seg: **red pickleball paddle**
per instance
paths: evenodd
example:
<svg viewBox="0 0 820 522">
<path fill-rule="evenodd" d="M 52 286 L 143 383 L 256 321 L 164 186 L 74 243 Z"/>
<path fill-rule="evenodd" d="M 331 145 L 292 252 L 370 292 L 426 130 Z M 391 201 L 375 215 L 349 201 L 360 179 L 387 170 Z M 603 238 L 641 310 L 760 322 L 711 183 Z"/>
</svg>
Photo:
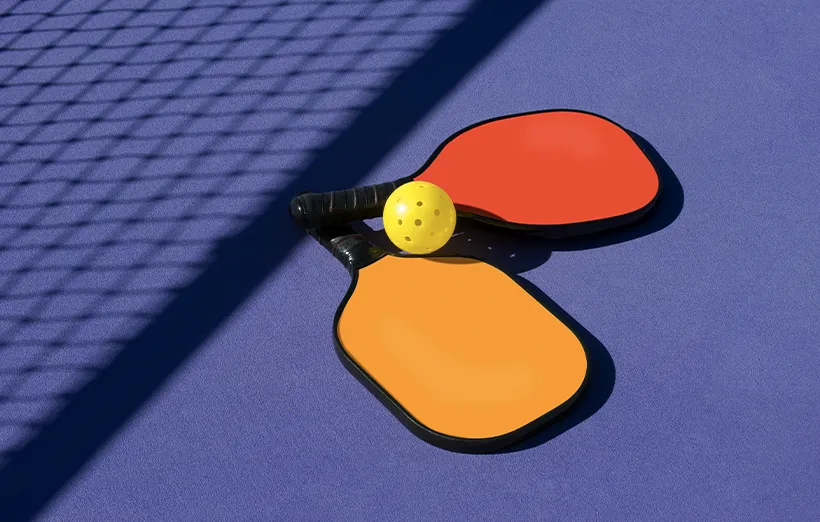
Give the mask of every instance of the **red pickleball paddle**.
<svg viewBox="0 0 820 522">
<path fill-rule="evenodd" d="M 333 192 L 300 194 L 291 201 L 290 212 L 297 224 L 308 230 L 353 221 L 378 217 L 382 214 L 385 200 L 396 187 L 413 180 L 432 182 L 444 189 L 452 199 L 460 217 L 466 217 L 509 228 L 534 232 L 556 238 L 592 233 L 630 223 L 644 215 L 658 199 L 660 180 L 655 167 L 627 130 L 607 118 L 587 112 L 571 110 L 550 110 L 505 116 L 477 123 L 452 135 L 440 145 L 425 164 L 414 174 L 391 182 Z"/>
</svg>

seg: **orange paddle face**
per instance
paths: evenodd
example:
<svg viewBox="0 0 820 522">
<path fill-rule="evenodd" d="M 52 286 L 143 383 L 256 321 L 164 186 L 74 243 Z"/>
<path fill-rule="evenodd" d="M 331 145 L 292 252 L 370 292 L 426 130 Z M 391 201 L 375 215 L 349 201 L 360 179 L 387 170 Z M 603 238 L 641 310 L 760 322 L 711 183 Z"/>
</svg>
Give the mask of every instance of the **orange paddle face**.
<svg viewBox="0 0 820 522">
<path fill-rule="evenodd" d="M 588 113 L 567 110 L 541 112 L 512 116 L 481 123 L 457 134 L 443 145 L 414 179 L 434 183 L 447 192 L 458 210 L 475 216 L 526 226 L 551 227 L 581 227 L 608 221 L 628 221 L 649 209 L 659 193 L 659 179 L 655 168 L 626 130 L 605 118 Z"/>
<path fill-rule="evenodd" d="M 584 348 L 572 331 L 504 272 L 485 263 L 467 258 L 402 257 L 389 255 L 359 270 L 354 286 L 337 314 L 335 330 L 339 352 L 416 424 L 430 442 L 501 441 L 534 428 L 568 407 L 580 391 L 586 379 L 587 360 Z"/>
</svg>

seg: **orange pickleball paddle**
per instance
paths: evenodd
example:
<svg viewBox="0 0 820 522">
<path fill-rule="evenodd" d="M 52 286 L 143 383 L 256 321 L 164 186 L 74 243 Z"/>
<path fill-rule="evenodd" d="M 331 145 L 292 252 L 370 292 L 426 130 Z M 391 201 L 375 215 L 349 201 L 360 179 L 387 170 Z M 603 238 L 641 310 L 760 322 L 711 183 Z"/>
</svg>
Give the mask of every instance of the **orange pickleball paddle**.
<svg viewBox="0 0 820 522">
<path fill-rule="evenodd" d="M 310 232 L 347 267 L 353 277 L 350 287 L 336 313 L 333 330 L 337 351 L 344 365 L 363 383 L 417 436 L 437 446 L 461 452 L 489 452 L 516 442 L 567 409 L 581 392 L 587 378 L 587 356 L 579 337 L 506 273 L 475 258 L 439 256 L 397 256 L 377 248 L 348 226 Z"/>
</svg>

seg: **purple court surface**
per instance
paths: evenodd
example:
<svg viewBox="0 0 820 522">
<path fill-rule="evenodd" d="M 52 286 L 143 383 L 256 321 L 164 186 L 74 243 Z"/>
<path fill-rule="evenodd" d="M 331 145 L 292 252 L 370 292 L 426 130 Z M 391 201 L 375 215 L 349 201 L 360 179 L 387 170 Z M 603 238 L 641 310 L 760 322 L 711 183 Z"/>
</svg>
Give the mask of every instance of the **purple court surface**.
<svg viewBox="0 0 820 522">
<path fill-rule="evenodd" d="M 0 7 L 0 520 L 154 521 L 709 520 L 818 520 L 820 473 L 820 174 L 820 4 L 814 0 L 714 2 L 567 0 L 246 0 L 6 0 Z M 290 224 L 286 204 L 298 191 L 340 189 L 402 177 L 416 170 L 443 139 L 468 124 L 501 115 L 547 108 L 576 108 L 607 116 L 635 133 L 659 168 L 664 189 L 655 211 L 633 227 L 580 240 L 556 242 L 518 237 L 462 223 L 446 249 L 483 258 L 511 273 L 569 321 L 590 347 L 590 386 L 569 414 L 517 446 L 493 455 L 464 455 L 435 448 L 414 437 L 340 364 L 331 337 L 332 317 L 350 282 L 342 264 Z M 393 291 L 413 291 L 412 281 L 397 281 Z"/>
</svg>

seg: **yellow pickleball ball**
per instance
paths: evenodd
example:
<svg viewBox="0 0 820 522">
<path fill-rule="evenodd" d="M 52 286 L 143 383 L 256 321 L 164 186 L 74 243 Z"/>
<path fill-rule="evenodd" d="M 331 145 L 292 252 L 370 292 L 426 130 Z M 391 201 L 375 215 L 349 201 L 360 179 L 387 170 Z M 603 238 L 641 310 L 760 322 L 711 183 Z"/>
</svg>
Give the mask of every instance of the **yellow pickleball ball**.
<svg viewBox="0 0 820 522">
<path fill-rule="evenodd" d="M 456 223 L 456 212 L 453 202 L 444 190 L 430 182 L 412 181 L 399 186 L 387 199 L 383 214 L 383 226 L 390 240 L 401 249 L 412 254 L 429 254 L 443 247 L 453 234 Z"/>
</svg>

